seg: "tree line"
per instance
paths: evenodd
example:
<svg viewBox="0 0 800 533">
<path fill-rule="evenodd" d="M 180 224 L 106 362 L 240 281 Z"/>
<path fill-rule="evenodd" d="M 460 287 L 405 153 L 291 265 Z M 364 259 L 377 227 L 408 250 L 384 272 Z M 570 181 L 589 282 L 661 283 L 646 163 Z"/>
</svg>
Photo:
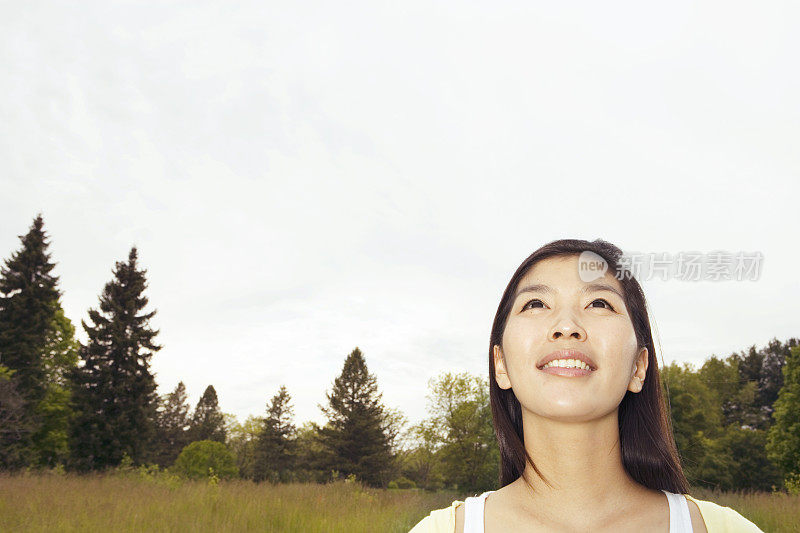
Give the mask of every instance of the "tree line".
<svg viewBox="0 0 800 533">
<path fill-rule="evenodd" d="M 242 423 L 220 409 L 216 389 L 209 385 L 191 412 L 183 381 L 171 392 L 159 397 L 151 359 L 161 348 L 150 322 L 157 311 L 148 309 L 146 270 L 141 267 L 135 245 L 125 260 L 117 262 L 95 308 L 90 308 L 81 324 L 88 338 L 85 344 L 75 339 L 75 328 L 65 315 L 42 217 L 39 213 L 0 272 L 0 470 L 63 468 L 75 472 L 103 471 L 128 464 L 146 465 L 204 476 L 210 465 L 223 476 L 274 482 L 324 482 L 344 476 L 374 487 L 453 488 L 470 492 L 496 489 L 499 466 L 499 451 L 492 426 L 487 377 L 446 373 L 429 381 L 428 417 L 411 427 L 401 411 L 383 405 L 375 376 L 369 372 L 364 355 L 357 346 L 346 358 L 321 409 L 328 420 L 321 426 L 311 421 L 296 427 L 289 393 L 284 385 L 267 401 L 263 416 L 250 416 Z M 729 490 L 798 490 L 800 486 L 800 347 L 796 338 L 784 342 L 774 339 L 758 350 L 755 346 L 722 359 L 712 355 L 699 368 L 673 363 L 662 369 L 662 390 L 668 399 L 676 442 L 687 477 L 693 485 Z"/>
</svg>

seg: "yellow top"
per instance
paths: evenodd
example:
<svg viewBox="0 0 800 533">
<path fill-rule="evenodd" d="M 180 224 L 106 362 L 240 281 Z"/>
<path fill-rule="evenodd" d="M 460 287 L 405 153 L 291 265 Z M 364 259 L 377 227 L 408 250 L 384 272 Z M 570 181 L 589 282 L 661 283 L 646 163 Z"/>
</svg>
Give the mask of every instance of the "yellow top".
<svg viewBox="0 0 800 533">
<path fill-rule="evenodd" d="M 724 507 L 710 501 L 696 499 L 686 493 L 686 498 L 696 503 L 709 533 L 765 533 L 760 528 L 730 507 Z M 432 511 L 412 528 L 409 533 L 455 533 L 455 508 L 459 504 L 464 502 L 456 499 L 449 507 Z"/>
</svg>

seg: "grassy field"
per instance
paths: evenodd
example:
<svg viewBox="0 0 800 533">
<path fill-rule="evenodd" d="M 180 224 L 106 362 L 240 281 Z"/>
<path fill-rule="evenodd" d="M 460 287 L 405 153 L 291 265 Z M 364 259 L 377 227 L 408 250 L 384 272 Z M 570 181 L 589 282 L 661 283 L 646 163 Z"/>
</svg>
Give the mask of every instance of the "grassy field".
<svg viewBox="0 0 800 533">
<path fill-rule="evenodd" d="M 464 495 L 450 492 L 427 493 L 410 490 L 388 490 L 366 489 L 355 483 L 339 481 L 325 485 L 307 484 L 272 485 L 267 483 L 257 484 L 245 481 L 221 481 L 217 484 L 202 481 L 182 481 L 176 478 L 135 474 L 126 476 L 97 474 L 85 476 L 44 474 L 12 475 L 0 474 L 0 531 L 63 531 L 100 532 L 183 531 L 368 532 L 406 532 L 431 510 L 448 506 L 455 499 L 463 500 Z M 767 531 L 800 531 L 800 496 L 713 493 L 697 490 L 693 496 L 732 507 Z"/>
</svg>

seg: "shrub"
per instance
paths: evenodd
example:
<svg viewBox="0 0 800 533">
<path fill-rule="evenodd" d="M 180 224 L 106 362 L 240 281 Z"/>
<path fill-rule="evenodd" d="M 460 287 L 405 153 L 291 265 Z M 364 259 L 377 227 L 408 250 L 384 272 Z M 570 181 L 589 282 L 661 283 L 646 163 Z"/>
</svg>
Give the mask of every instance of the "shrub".
<svg viewBox="0 0 800 533">
<path fill-rule="evenodd" d="M 785 485 L 787 490 L 790 495 L 796 495 L 800 494 L 800 474 L 796 473 L 789 473 L 785 479 Z"/>
<path fill-rule="evenodd" d="M 396 480 L 396 484 L 398 488 L 403 489 L 407 489 L 416 488 L 415 482 L 403 476 Z"/>
<path fill-rule="evenodd" d="M 223 443 L 209 440 L 191 442 L 181 452 L 175 462 L 174 469 L 179 474 L 192 479 L 201 479 L 214 475 L 222 479 L 230 479 L 238 476 L 238 470 L 233 455 Z"/>
</svg>

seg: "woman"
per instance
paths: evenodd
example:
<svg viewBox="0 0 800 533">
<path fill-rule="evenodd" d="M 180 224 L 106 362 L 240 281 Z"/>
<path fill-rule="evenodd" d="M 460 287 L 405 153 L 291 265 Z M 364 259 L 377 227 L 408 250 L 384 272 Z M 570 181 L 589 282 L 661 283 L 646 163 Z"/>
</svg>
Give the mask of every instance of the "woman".
<svg viewBox="0 0 800 533">
<path fill-rule="evenodd" d="M 558 240 L 539 248 L 518 267 L 501 298 L 492 329 L 489 354 L 490 398 L 494 427 L 500 450 L 500 488 L 432 512 L 411 529 L 411 533 L 533 532 L 538 531 L 705 533 L 762 531 L 735 510 L 688 496 L 689 486 L 681 467 L 663 395 L 645 299 L 638 281 L 618 263 L 623 251 L 606 241 Z"/>
</svg>

